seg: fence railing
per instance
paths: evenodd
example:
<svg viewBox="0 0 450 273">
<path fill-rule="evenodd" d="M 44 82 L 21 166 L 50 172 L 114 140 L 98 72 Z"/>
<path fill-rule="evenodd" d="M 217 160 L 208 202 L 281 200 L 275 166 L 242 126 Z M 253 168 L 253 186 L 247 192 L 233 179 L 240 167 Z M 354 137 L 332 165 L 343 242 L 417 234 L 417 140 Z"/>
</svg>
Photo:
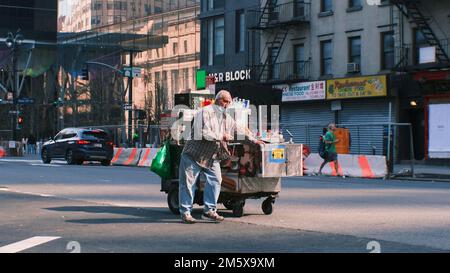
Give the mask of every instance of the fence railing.
<svg viewBox="0 0 450 273">
<path fill-rule="evenodd" d="M 344 128 L 348 129 L 350 134 L 349 153 L 363 155 L 382 155 L 386 157 L 390 173 L 392 173 L 394 163 L 403 160 L 409 160 L 411 164 L 411 170 L 414 174 L 414 162 L 415 158 L 414 141 L 412 131 L 412 125 L 408 123 L 370 123 L 363 123 L 365 124 L 347 123 L 338 124 L 338 128 Z M 313 153 L 317 153 L 320 137 L 323 133 L 323 129 L 327 127 L 327 124 L 310 123 L 292 122 L 287 123 L 282 123 L 280 127 L 285 140 L 291 139 L 296 143 L 300 143 L 308 145 L 311 149 Z"/>
<path fill-rule="evenodd" d="M 416 45 L 407 44 L 395 48 L 394 59 L 395 57 L 395 70 L 408 68 L 408 67 L 420 65 L 420 49 L 424 47 L 430 46 L 426 44 Z M 443 49 L 447 56 L 450 56 L 450 39 L 443 39 L 439 41 Z M 437 63 L 440 59 L 436 59 Z"/>
<path fill-rule="evenodd" d="M 265 67 L 262 65 L 255 66 L 253 69 L 253 73 L 259 73 L 256 75 L 261 75 L 260 81 L 264 83 L 270 82 L 285 81 L 295 81 L 308 80 L 310 77 L 310 69 L 311 61 L 291 61 L 289 62 L 284 62 L 272 64 L 269 64 L 261 74 L 261 70 Z"/>
<path fill-rule="evenodd" d="M 299 1 L 292 1 L 292 2 L 269 6 L 264 9 L 252 11 L 252 13 L 256 18 L 260 18 L 260 20 L 255 22 L 248 27 L 252 28 L 268 28 L 278 26 L 281 24 L 289 23 L 293 23 L 310 22 L 310 3 L 306 3 L 303 1 L 297 0 Z"/>
</svg>

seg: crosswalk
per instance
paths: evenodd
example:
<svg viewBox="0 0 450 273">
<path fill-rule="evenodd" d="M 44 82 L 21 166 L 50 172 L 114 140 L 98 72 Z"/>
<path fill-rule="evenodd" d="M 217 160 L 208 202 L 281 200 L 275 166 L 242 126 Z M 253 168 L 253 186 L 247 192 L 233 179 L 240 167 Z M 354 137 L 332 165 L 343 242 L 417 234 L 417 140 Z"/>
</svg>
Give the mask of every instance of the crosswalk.
<svg viewBox="0 0 450 273">
<path fill-rule="evenodd" d="M 14 243 L 1 247 L 0 248 L 0 253 L 17 253 L 37 246 L 42 245 L 61 238 L 62 237 L 42 236 L 37 236 L 27 239 Z"/>
<path fill-rule="evenodd" d="M 61 160 L 56 160 L 52 161 L 52 164 L 45 164 L 41 161 L 43 160 L 33 159 L 23 159 L 5 158 L 1 158 L 0 161 L 0 163 L 24 163 L 33 166 L 55 167 L 60 167 L 63 165 L 67 165 L 67 163 L 65 161 Z"/>
</svg>

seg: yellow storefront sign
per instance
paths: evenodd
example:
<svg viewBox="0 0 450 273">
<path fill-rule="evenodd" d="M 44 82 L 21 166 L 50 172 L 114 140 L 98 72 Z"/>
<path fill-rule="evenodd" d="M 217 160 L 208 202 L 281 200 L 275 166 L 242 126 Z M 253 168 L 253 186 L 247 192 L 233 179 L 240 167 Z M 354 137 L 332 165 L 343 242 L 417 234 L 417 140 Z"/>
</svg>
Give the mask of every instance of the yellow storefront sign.
<svg viewBox="0 0 450 273">
<path fill-rule="evenodd" d="M 374 97 L 387 96 L 387 78 L 385 74 L 381 76 L 375 76 L 363 77 L 351 78 L 335 79 L 327 81 L 327 100 L 340 99 L 353 98 L 370 97 Z"/>
</svg>

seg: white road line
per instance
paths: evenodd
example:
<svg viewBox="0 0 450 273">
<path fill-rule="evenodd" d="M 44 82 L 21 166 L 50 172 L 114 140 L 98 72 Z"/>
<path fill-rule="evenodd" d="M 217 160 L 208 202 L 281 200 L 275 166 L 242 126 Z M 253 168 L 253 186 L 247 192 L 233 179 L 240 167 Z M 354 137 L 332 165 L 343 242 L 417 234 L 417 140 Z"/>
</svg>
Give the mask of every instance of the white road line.
<svg viewBox="0 0 450 273">
<path fill-rule="evenodd" d="M 61 167 L 61 165 L 47 164 L 43 164 L 43 163 L 41 164 L 29 164 L 32 166 L 36 166 L 51 167 Z"/>
<path fill-rule="evenodd" d="M 37 236 L 25 240 L 1 247 L 0 248 L 0 253 L 16 253 L 39 245 L 44 244 L 57 239 L 59 239 L 62 237 L 51 237 L 41 236 Z"/>
</svg>

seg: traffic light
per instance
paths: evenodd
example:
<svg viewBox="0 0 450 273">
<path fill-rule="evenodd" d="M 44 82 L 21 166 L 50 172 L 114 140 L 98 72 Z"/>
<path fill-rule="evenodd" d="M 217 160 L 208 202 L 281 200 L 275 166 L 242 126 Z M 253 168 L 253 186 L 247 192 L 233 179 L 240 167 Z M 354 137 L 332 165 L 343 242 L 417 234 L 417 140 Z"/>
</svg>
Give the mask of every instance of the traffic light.
<svg viewBox="0 0 450 273">
<path fill-rule="evenodd" d="M 24 121 L 24 119 L 22 115 L 18 115 L 17 118 L 17 129 L 22 129 Z"/>
<path fill-rule="evenodd" d="M 86 66 L 82 68 L 80 78 L 82 80 L 88 81 L 89 79 L 89 71 L 87 66 Z"/>
</svg>

